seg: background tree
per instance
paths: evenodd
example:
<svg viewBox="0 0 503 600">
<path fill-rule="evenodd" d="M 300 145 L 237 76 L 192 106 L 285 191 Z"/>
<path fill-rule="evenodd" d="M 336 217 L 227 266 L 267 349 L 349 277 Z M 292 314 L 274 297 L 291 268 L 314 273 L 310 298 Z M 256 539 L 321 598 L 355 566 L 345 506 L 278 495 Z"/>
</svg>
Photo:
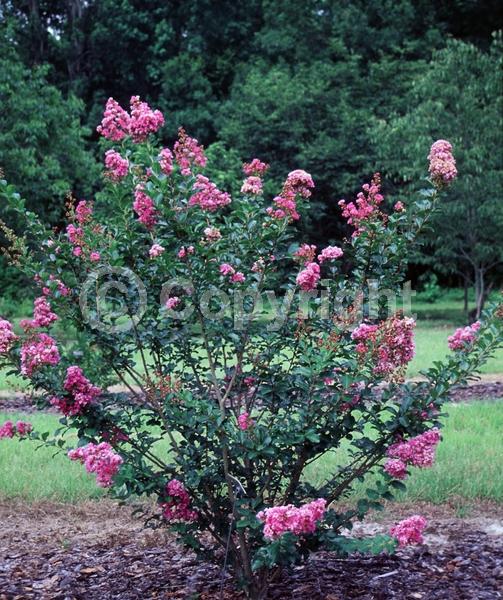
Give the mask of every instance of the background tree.
<svg viewBox="0 0 503 600">
<path fill-rule="evenodd" d="M 449 192 L 440 212 L 433 217 L 429 246 L 430 252 L 425 256 L 426 262 L 438 270 L 457 273 L 475 288 L 476 301 L 475 318 L 479 316 L 492 284 L 501 273 L 500 269 L 503 259 L 503 205 L 502 201 L 503 177 L 501 148 L 503 141 L 503 102 L 501 72 L 503 57 L 501 36 L 497 36 L 488 54 L 470 44 L 453 40 L 442 50 L 436 53 L 426 71 L 415 79 L 406 100 L 409 109 L 402 115 L 395 113 L 377 122 L 375 135 L 380 141 L 378 163 L 385 166 L 386 173 L 394 176 L 400 194 L 404 193 L 403 187 L 419 174 L 425 151 L 434 139 L 445 136 L 454 143 L 459 170 L 463 175 Z M 401 178 L 398 173 L 401 168 L 405 175 Z"/>
</svg>

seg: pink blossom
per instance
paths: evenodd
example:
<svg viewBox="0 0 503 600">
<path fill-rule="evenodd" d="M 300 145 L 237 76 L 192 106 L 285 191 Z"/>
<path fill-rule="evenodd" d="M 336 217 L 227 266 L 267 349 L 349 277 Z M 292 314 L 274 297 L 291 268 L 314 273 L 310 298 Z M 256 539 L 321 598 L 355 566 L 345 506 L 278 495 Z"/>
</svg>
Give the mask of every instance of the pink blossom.
<svg viewBox="0 0 503 600">
<path fill-rule="evenodd" d="M 131 115 L 129 125 L 129 131 L 135 144 L 145 141 L 150 133 L 155 133 L 164 123 L 164 118 L 162 113 L 158 110 L 152 110 L 146 102 L 141 102 L 139 96 L 132 96 L 130 100 L 130 111 Z"/>
<path fill-rule="evenodd" d="M 297 283 L 303 291 L 310 291 L 315 289 L 317 285 L 320 278 L 320 268 L 318 264 L 311 262 L 306 265 L 306 268 L 299 273 L 296 279 Z"/>
<path fill-rule="evenodd" d="M 317 522 L 323 518 L 326 510 L 326 499 L 318 499 L 299 507 L 291 505 L 278 506 L 266 509 L 257 514 L 257 518 L 264 523 L 264 537 L 268 540 L 273 540 L 278 538 L 286 532 L 291 532 L 298 536 L 301 535 L 315 533 Z"/>
<path fill-rule="evenodd" d="M 220 191 L 215 184 L 211 182 L 208 178 L 200 174 L 196 176 L 196 181 L 193 186 L 193 190 L 196 190 L 196 193 L 192 195 L 188 202 L 190 206 L 198 205 L 204 210 L 212 212 L 223 206 L 227 205 L 231 202 L 231 198 L 228 193 Z"/>
<path fill-rule="evenodd" d="M 115 182 L 117 182 L 127 176 L 129 168 L 129 161 L 121 156 L 119 153 L 112 149 L 105 152 L 105 165 L 107 169 L 105 175 L 110 179 Z"/>
<path fill-rule="evenodd" d="M 263 193 L 262 184 L 262 178 L 255 176 L 248 176 L 244 181 L 241 188 L 241 192 L 244 194 L 255 195 L 259 195 Z"/>
<path fill-rule="evenodd" d="M 231 276 L 235 273 L 235 269 L 229 264 L 227 263 L 223 263 L 220 267 L 220 273 L 225 276 Z"/>
<path fill-rule="evenodd" d="M 155 243 L 151 247 L 149 251 L 149 255 L 152 259 L 157 257 L 161 255 L 165 250 L 165 248 L 159 244 Z"/>
<path fill-rule="evenodd" d="M 378 375 L 388 375 L 405 366 L 412 360 L 415 351 L 414 338 L 415 321 L 411 318 L 395 315 L 379 325 L 374 325 L 363 323 L 352 332 L 352 339 L 357 342 L 356 351 L 363 356 L 370 356 L 375 363 L 373 371 Z"/>
<path fill-rule="evenodd" d="M 422 544 L 424 540 L 423 541 L 422 533 L 427 525 L 427 521 L 423 516 L 415 515 L 407 519 L 403 520 L 390 529 L 390 535 L 397 539 L 400 547 L 410 544 Z"/>
<path fill-rule="evenodd" d="M 255 158 L 249 163 L 243 163 L 243 172 L 248 176 L 263 176 L 268 169 L 269 165 L 261 161 L 257 158 Z"/>
<path fill-rule="evenodd" d="M 477 337 L 477 333 L 480 328 L 481 324 L 478 320 L 470 326 L 456 329 L 453 335 L 448 337 L 448 345 L 450 349 L 454 351 L 459 350 L 469 350 Z"/>
<path fill-rule="evenodd" d="M 289 173 L 285 182 L 283 190 L 283 195 L 287 192 L 291 192 L 295 195 L 298 194 L 305 198 L 311 197 L 311 193 L 310 189 L 314 187 L 314 183 L 310 174 L 305 171 L 298 169 Z"/>
<path fill-rule="evenodd" d="M 405 208 L 402 202 L 401 201 L 397 201 L 394 206 L 394 210 L 398 212 L 402 212 L 405 211 Z"/>
<path fill-rule="evenodd" d="M 355 228 L 354 236 L 358 235 L 365 230 L 367 222 L 379 215 L 379 206 L 384 199 L 380 191 L 380 175 L 377 173 L 373 175 L 372 183 L 361 186 L 363 191 L 358 193 L 357 198 L 355 203 L 342 200 L 338 203 L 342 210 L 343 217 L 346 218 L 348 224 Z"/>
<path fill-rule="evenodd" d="M 243 273 L 238 271 L 231 276 L 231 281 L 234 283 L 241 283 L 245 281 L 245 277 Z"/>
<path fill-rule="evenodd" d="M 193 166 L 205 167 L 207 162 L 203 147 L 199 144 L 197 140 L 188 136 L 183 128 L 180 128 L 178 132 L 178 140 L 174 146 L 174 153 L 176 161 L 180 168 L 182 175 L 186 176 L 191 175 Z"/>
<path fill-rule="evenodd" d="M 155 208 L 153 200 L 145 193 L 143 184 L 137 184 L 135 191 L 135 199 L 133 203 L 133 208 L 138 216 L 138 220 L 148 228 L 146 229 L 152 229 L 157 221 L 157 211 Z"/>
<path fill-rule="evenodd" d="M 214 227 L 208 227 L 204 229 L 204 234 L 207 242 L 212 243 L 217 241 L 221 239 L 222 235 L 219 229 L 218 229 Z"/>
<path fill-rule="evenodd" d="M 182 482 L 176 479 L 172 479 L 166 486 L 166 495 L 171 498 L 166 502 L 161 503 L 161 506 L 164 518 L 169 521 L 182 521 L 189 522 L 197 520 L 198 516 L 196 511 L 190 509 L 190 505 L 191 501 L 188 493 Z"/>
<path fill-rule="evenodd" d="M 456 162 L 452 154 L 452 146 L 447 140 L 437 140 L 431 147 L 428 159 L 430 161 L 429 168 L 429 173 L 434 184 L 439 187 L 449 185 L 457 176 Z"/>
<path fill-rule="evenodd" d="M 97 485 L 101 487 L 108 487 L 112 485 L 113 478 L 117 473 L 123 461 L 122 457 L 114 451 L 111 445 L 105 441 L 98 444 L 90 443 L 85 446 L 68 451 L 68 457 L 73 461 L 78 461 L 85 465 L 87 473 L 96 473 Z"/>
<path fill-rule="evenodd" d="M 334 260 L 340 258 L 343 254 L 342 249 L 336 246 L 329 246 L 324 248 L 318 256 L 318 260 L 321 265 L 325 261 L 330 260 Z"/>
<path fill-rule="evenodd" d="M 237 417 L 238 426 L 240 430 L 244 431 L 250 428 L 254 423 L 254 422 L 250 417 L 249 413 L 247 412 L 243 412 Z"/>
<path fill-rule="evenodd" d="M 109 98 L 106 104 L 103 120 L 97 128 L 97 131 L 106 138 L 112 141 L 120 141 L 129 133 L 130 121 L 130 117 L 126 111 L 112 98 Z"/>
<path fill-rule="evenodd" d="M 300 219 L 295 200 L 295 196 L 291 194 L 283 194 L 280 196 L 276 196 L 273 200 L 275 207 L 268 207 L 266 213 L 274 219 L 281 220 L 286 219 L 295 221 Z"/>
<path fill-rule="evenodd" d="M 11 349 L 13 345 L 17 338 L 13 331 L 12 324 L 8 321 L 0 318 L 0 355 L 8 353 Z"/>
<path fill-rule="evenodd" d="M 15 434 L 16 431 L 14 425 L 12 421 L 8 420 L 8 421 L 4 422 L 2 426 L 0 426 L 0 439 L 5 438 L 13 438 Z"/>
<path fill-rule="evenodd" d="M 182 259 L 186 258 L 189 254 L 193 254 L 194 252 L 194 247 L 192 246 L 187 246 L 189 247 L 182 246 L 178 252 L 177 257 L 178 255 L 178 258 Z"/>
<path fill-rule="evenodd" d="M 80 257 L 82 254 L 82 248 L 79 246 L 77 246 L 73 248 L 72 252 L 76 257 Z"/>
<path fill-rule="evenodd" d="M 39 333 L 24 343 L 21 349 L 21 373 L 27 376 L 31 376 L 36 369 L 46 365 L 54 365 L 58 364 L 60 360 L 60 355 L 55 340 L 45 333 Z"/>
<path fill-rule="evenodd" d="M 168 176 L 172 174 L 173 168 L 173 155 L 171 151 L 167 148 L 163 148 L 159 155 L 159 162 L 161 170 L 164 174 Z"/>
<path fill-rule="evenodd" d="M 170 310 L 174 309 L 179 305 L 180 301 L 179 297 L 173 296 L 168 299 L 165 304 L 166 308 Z"/>
<path fill-rule="evenodd" d="M 312 263 L 315 259 L 317 247 L 314 245 L 302 244 L 297 250 L 294 254 L 294 258 L 299 259 L 305 264 Z"/>
<path fill-rule="evenodd" d="M 77 366 L 70 366 L 67 370 L 63 387 L 67 393 L 64 398 L 54 397 L 50 398 L 50 403 L 66 415 L 73 415 L 80 414 L 86 406 L 92 403 L 102 392 L 100 388 L 94 385 L 85 377 L 81 368 Z"/>
<path fill-rule="evenodd" d="M 76 227 L 72 224 L 69 224 L 66 229 L 67 236 L 71 244 L 79 246 L 83 244 L 84 230 L 80 227 Z"/>
<path fill-rule="evenodd" d="M 15 426 L 16 432 L 20 437 L 23 437 L 28 435 L 33 430 L 33 426 L 30 422 L 20 421 L 17 421 Z"/>
<path fill-rule="evenodd" d="M 100 253 L 95 251 L 93 251 L 92 253 L 91 251 L 89 258 L 91 262 L 99 262 L 101 257 Z"/>
<path fill-rule="evenodd" d="M 34 314 L 32 320 L 22 320 L 21 323 L 22 328 L 26 330 L 49 326 L 59 318 L 52 310 L 50 305 L 45 296 L 41 296 L 34 301 Z"/>
<path fill-rule="evenodd" d="M 75 217 L 77 221 L 80 225 L 84 225 L 90 221 L 93 213 L 93 208 L 92 203 L 88 203 L 88 202 L 82 199 L 77 205 L 75 209 Z"/>
<path fill-rule="evenodd" d="M 398 459 L 391 459 L 385 462 L 384 471 L 389 474 L 393 478 L 402 480 L 406 478 L 407 474 L 407 469 L 406 464 L 402 461 Z"/>
<path fill-rule="evenodd" d="M 434 428 L 406 441 L 397 442 L 390 446 L 387 451 L 387 456 L 391 458 L 396 459 L 406 464 L 422 468 L 426 468 L 430 467 L 434 464 L 436 448 L 440 440 L 440 431 L 436 428 Z"/>
</svg>

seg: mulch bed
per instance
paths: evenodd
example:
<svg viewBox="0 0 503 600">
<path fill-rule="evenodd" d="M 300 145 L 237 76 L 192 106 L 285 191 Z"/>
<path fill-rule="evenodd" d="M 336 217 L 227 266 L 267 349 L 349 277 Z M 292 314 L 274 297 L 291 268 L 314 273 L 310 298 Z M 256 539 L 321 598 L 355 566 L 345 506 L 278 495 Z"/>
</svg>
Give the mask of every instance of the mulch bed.
<svg viewBox="0 0 503 600">
<path fill-rule="evenodd" d="M 142 530 L 140 523 L 105 501 L 81 506 L 48 505 L 38 508 L 6 502 L 0 505 L 1 528 L 0 535 L 0 600 L 38 599 L 43 600 L 118 600 L 175 599 L 226 600 L 243 598 L 226 577 L 221 591 L 221 573 L 215 566 L 196 561 L 195 557 L 181 548 L 167 532 Z M 283 571 L 280 579 L 270 587 L 269 600 L 391 600 L 494 600 L 503 597 L 503 522 L 484 519 L 459 520 L 434 514 L 430 519 L 429 535 L 424 546 L 403 550 L 396 555 L 362 556 L 342 559 L 325 552 L 315 554 L 306 565 Z M 387 524 L 380 523 L 377 527 L 386 528 Z"/>
</svg>

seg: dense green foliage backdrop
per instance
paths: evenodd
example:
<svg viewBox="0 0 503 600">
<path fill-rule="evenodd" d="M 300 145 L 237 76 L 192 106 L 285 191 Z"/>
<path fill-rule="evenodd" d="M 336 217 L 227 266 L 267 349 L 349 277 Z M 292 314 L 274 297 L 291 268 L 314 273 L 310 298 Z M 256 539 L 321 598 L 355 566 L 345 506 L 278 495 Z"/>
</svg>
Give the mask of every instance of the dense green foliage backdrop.
<svg viewBox="0 0 503 600">
<path fill-rule="evenodd" d="M 445 213 L 437 219 L 433 237 L 416 263 L 433 265 L 437 272 L 451 277 L 450 282 L 476 284 L 479 296 L 501 277 L 503 208 L 502 197 L 502 140 L 501 35 L 493 32 L 502 26 L 502 5 L 496 0 L 415 0 L 251 0 L 245 4 L 230 0 L 3 0 L 0 4 L 0 166 L 39 213 L 56 225 L 64 213 L 64 197 L 69 190 L 79 197 L 89 197 L 100 182 L 99 156 L 90 150 L 106 99 L 111 95 L 126 105 L 131 94 L 139 94 L 166 114 L 165 142 L 172 142 L 179 124 L 209 147 L 212 176 L 232 189 L 238 185 L 240 161 L 257 156 L 271 163 L 271 191 L 280 175 L 298 167 L 311 172 L 317 185 L 311 220 L 300 225 L 313 242 L 337 241 L 344 235 L 337 200 L 350 197 L 375 170 L 382 171 L 391 201 L 406 200 L 410 183 L 422 173 L 430 143 L 441 136 L 453 141 L 461 178 L 451 190 Z M 236 164 L 235 172 L 221 172 L 219 164 Z"/>
</svg>

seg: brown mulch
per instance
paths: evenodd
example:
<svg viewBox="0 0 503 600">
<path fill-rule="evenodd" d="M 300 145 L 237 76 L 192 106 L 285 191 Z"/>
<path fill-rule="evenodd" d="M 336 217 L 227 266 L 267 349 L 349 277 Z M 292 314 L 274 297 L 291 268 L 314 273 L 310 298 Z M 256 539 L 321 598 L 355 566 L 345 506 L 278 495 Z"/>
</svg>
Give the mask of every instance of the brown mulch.
<svg viewBox="0 0 503 600">
<path fill-rule="evenodd" d="M 243 597 L 225 577 L 222 595 L 220 591 L 222 578 L 219 569 L 206 563 L 198 562 L 192 554 L 182 549 L 170 535 L 163 531 L 145 530 L 126 508 L 119 509 L 111 502 L 88 502 L 76 506 L 46 503 L 35 505 L 8 501 L 0 503 L 0 600 L 7 600 L 123 600 L 172 599 L 229 600 Z M 306 565 L 284 570 L 280 579 L 270 587 L 269 600 L 388 600 L 422 599 L 427 600 L 494 600 L 503 597 L 503 515 L 500 508 L 489 514 L 489 506 L 465 519 L 456 519 L 452 509 L 423 506 L 402 506 L 379 521 L 359 526 L 359 534 L 385 531 L 391 522 L 418 510 L 430 519 L 425 545 L 401 551 L 397 555 L 358 556 L 342 560 L 327 552 L 314 554 Z"/>
</svg>

